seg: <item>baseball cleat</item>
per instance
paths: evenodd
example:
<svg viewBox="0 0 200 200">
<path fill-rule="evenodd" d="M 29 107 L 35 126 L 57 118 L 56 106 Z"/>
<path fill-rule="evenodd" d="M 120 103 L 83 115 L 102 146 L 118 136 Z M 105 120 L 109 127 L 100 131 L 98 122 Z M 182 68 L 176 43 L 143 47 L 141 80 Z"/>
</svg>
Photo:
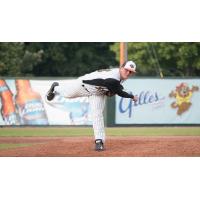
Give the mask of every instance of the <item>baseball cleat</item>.
<svg viewBox="0 0 200 200">
<path fill-rule="evenodd" d="M 104 145 L 102 140 L 101 139 L 97 139 L 96 141 L 95 139 L 95 150 L 98 151 L 103 151 L 104 149 Z"/>
<path fill-rule="evenodd" d="M 59 86 L 59 83 L 58 82 L 54 82 L 51 86 L 48 92 L 47 91 L 47 95 L 46 95 L 48 100 L 51 101 L 54 97 L 55 96 L 54 89 L 56 86 Z"/>
</svg>

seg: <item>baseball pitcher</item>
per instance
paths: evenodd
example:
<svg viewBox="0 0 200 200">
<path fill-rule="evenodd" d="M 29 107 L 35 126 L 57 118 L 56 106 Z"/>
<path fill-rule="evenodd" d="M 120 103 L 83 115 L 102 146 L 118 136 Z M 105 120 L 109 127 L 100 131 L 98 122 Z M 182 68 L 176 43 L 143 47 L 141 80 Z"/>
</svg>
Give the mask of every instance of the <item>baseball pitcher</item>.
<svg viewBox="0 0 200 200">
<path fill-rule="evenodd" d="M 68 85 L 62 85 L 57 82 L 54 82 L 47 93 L 46 98 L 47 103 L 52 104 L 56 103 L 56 96 L 60 95 L 66 98 L 87 97 L 89 98 L 89 102 L 91 107 L 93 126 L 95 141 L 95 151 L 103 151 L 105 143 L 105 134 L 104 125 L 103 112 L 105 104 L 105 100 L 106 96 L 118 95 L 125 98 L 130 98 L 134 101 L 137 101 L 138 97 L 128 93 L 123 90 L 121 83 L 136 73 L 136 64 L 132 61 L 128 61 L 118 68 L 101 70 L 96 71 L 85 75 L 78 78 L 74 80 Z"/>
</svg>

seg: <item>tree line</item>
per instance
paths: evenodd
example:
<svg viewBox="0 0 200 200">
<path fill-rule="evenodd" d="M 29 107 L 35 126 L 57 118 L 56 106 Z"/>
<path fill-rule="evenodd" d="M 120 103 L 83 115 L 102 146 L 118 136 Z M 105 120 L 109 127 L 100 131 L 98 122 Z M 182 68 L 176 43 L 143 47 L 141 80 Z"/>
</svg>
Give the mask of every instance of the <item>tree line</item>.
<svg viewBox="0 0 200 200">
<path fill-rule="evenodd" d="M 98 69 L 110 68 L 119 66 L 119 43 L 107 42 L 97 42 L 93 43 L 87 42 L 21 42 L 15 43 L 11 42 L 9 43 L 5 42 L 0 44 L 0 77 L 8 76 L 17 77 L 21 76 L 26 77 L 50 77 L 69 76 L 73 77 L 80 76 Z M 171 43 L 159 42 L 130 42 L 127 44 L 128 48 L 128 59 L 136 62 L 138 68 L 137 76 L 151 76 L 155 77 L 157 76 L 172 77 L 176 76 L 183 77 L 200 76 L 200 43 L 180 42 Z"/>
</svg>

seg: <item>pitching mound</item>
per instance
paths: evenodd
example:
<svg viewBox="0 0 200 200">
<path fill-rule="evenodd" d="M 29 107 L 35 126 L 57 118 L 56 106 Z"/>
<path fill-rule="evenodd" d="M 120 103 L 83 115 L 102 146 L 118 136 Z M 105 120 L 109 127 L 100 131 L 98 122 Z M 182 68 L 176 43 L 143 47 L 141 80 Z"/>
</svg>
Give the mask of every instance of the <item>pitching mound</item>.
<svg viewBox="0 0 200 200">
<path fill-rule="evenodd" d="M 0 156 L 3 157 L 81 157 L 118 156 L 122 156 L 126 157 L 131 156 L 141 156 L 139 157 L 148 156 L 171 156 L 169 157 L 178 156 L 200 156 L 200 136 L 159 136 L 155 137 L 151 136 L 147 137 L 136 136 L 128 137 L 118 137 L 114 136 L 112 137 L 107 137 L 106 144 L 106 150 L 102 152 L 98 152 L 94 151 L 94 144 L 93 137 L 0 137 L 0 144 L 28 144 L 28 146 L 22 147 L 18 147 L 7 149 L 0 149 Z"/>
</svg>

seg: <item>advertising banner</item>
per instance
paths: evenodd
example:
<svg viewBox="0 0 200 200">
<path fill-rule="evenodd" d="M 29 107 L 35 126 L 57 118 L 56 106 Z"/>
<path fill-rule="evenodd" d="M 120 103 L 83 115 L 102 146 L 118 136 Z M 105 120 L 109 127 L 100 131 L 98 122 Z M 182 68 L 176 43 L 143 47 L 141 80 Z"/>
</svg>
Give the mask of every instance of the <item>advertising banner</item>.
<svg viewBox="0 0 200 200">
<path fill-rule="evenodd" d="M 0 79 L 0 106 L 1 110 L 0 117 L 0 125 L 92 125 L 91 117 L 89 106 L 88 98 L 84 97 L 72 99 L 68 99 L 61 97 L 58 99 L 59 103 L 53 106 L 46 103 L 45 98 L 46 94 L 54 80 L 42 80 L 12 79 Z M 59 80 L 59 82 L 66 82 L 67 85 L 68 80 Z"/>
<path fill-rule="evenodd" d="M 131 92 L 139 97 L 138 101 L 134 103 L 131 99 L 121 98 L 123 97 L 116 96 L 115 121 L 116 124 L 200 124 L 200 79 L 131 79 L 124 82 L 124 88 L 126 88 L 127 92 Z"/>
</svg>

